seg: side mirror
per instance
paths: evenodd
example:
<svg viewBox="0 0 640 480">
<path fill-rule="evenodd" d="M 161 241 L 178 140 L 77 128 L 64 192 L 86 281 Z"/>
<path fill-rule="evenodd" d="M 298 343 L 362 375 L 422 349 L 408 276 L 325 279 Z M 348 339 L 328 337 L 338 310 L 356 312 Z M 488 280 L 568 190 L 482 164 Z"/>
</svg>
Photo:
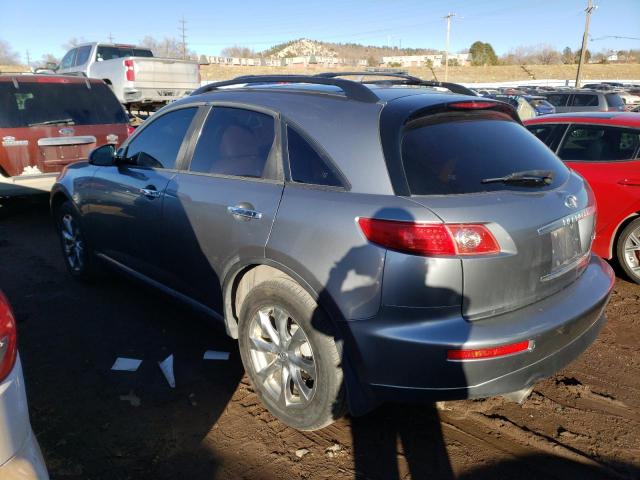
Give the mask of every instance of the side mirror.
<svg viewBox="0 0 640 480">
<path fill-rule="evenodd" d="M 111 166 L 115 165 L 117 156 L 114 144 L 107 144 L 96 148 L 90 152 L 88 160 L 90 164 L 98 166 Z"/>
</svg>

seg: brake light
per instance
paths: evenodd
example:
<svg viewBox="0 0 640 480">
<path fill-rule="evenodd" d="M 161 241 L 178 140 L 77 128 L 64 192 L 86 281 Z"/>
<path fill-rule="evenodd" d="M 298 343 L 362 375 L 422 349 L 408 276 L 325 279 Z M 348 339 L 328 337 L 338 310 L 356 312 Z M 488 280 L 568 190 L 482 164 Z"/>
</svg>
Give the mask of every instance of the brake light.
<svg viewBox="0 0 640 480">
<path fill-rule="evenodd" d="M 130 136 L 135 132 L 136 128 L 130 125 L 128 125 L 127 128 L 127 136 Z"/>
<path fill-rule="evenodd" d="M 496 102 L 478 101 L 466 101 L 462 102 L 457 102 L 448 104 L 449 108 L 466 110 L 485 109 L 492 108 L 496 106 Z"/>
<path fill-rule="evenodd" d="M 125 59 L 124 62 L 126 76 L 126 80 L 129 81 L 135 81 L 134 61 L 130 59 Z"/>
<path fill-rule="evenodd" d="M 359 218 L 358 223 L 367 240 L 389 249 L 411 254 L 429 256 L 438 256 L 461 255 L 465 256 L 494 254 L 500 252 L 499 244 L 485 225 L 479 224 L 445 224 L 423 223 L 365 218 Z"/>
<path fill-rule="evenodd" d="M 534 346 L 534 342 L 530 340 L 520 342 L 496 347 L 494 347 L 479 349 L 455 349 L 447 351 L 447 360 L 465 360 L 486 359 L 499 357 L 532 350 Z"/>
<path fill-rule="evenodd" d="M 17 354 L 17 341 L 15 321 L 12 311 L 5 296 L 0 291 L 0 381 L 3 381 L 10 373 L 15 365 Z"/>
</svg>

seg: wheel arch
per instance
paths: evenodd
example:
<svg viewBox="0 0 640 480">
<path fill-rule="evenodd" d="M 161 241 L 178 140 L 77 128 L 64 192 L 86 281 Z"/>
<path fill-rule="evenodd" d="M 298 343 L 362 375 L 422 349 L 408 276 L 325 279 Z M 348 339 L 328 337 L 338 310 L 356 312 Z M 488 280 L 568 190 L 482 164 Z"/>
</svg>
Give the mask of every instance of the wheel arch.
<svg viewBox="0 0 640 480">
<path fill-rule="evenodd" d="M 632 222 L 636 219 L 640 217 L 640 211 L 632 213 L 623 219 L 617 226 L 614 230 L 609 246 L 609 258 L 617 260 L 617 244 L 620 236 L 623 230 Z"/>
</svg>

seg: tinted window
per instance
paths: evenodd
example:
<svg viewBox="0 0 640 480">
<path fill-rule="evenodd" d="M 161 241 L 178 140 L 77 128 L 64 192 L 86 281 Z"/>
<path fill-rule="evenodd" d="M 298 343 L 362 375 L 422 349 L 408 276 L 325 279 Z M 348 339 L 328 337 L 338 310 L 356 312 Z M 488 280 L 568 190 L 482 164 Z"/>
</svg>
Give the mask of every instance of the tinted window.
<svg viewBox="0 0 640 480">
<path fill-rule="evenodd" d="M 549 103 L 550 103 L 554 106 L 559 107 L 566 106 L 568 98 L 568 94 L 550 94 L 546 96 L 546 97 Z"/>
<path fill-rule="evenodd" d="M 64 56 L 60 63 L 60 64 L 59 68 L 64 69 L 69 68 L 73 66 L 76 53 L 77 49 L 72 49 Z"/>
<path fill-rule="evenodd" d="M 551 147 L 551 143 L 555 137 L 554 133 L 560 126 L 556 124 L 536 124 L 526 127 L 532 133 L 539 139 L 545 143 L 549 147 Z"/>
<path fill-rule="evenodd" d="M 108 60 L 126 57 L 130 56 L 147 57 L 151 57 L 153 56 L 151 51 L 147 49 L 139 49 L 131 47 L 102 46 L 99 46 L 97 50 L 96 59 Z"/>
<path fill-rule="evenodd" d="M 287 134 L 289 162 L 293 181 L 300 183 L 331 186 L 343 186 L 336 173 L 322 157 L 297 131 L 288 126 Z"/>
<path fill-rule="evenodd" d="M 581 94 L 574 94 L 572 105 L 578 107 L 583 107 L 598 106 L 599 103 L 597 95 Z"/>
<path fill-rule="evenodd" d="M 617 108 L 624 109 L 625 104 L 622 98 L 618 94 L 612 93 L 610 93 L 605 95 L 607 100 L 608 106 Z"/>
<path fill-rule="evenodd" d="M 91 46 L 84 46 L 78 48 L 77 51 L 76 59 L 74 64 L 77 65 L 83 65 L 88 61 L 91 50 Z"/>
<path fill-rule="evenodd" d="M 481 179 L 501 177 L 517 171 L 536 170 L 551 170 L 554 174 L 554 181 L 548 186 L 540 188 L 553 188 L 567 179 L 568 171 L 552 152 L 519 124 L 499 116 L 481 116 L 469 114 L 462 116 L 441 116 L 435 124 L 435 116 L 413 121 L 408 127 L 402 142 L 402 155 L 404 168 L 411 193 L 421 195 L 467 193 L 505 189 L 518 190 L 532 190 L 530 188 L 509 184 L 498 183 L 482 184 Z"/>
<path fill-rule="evenodd" d="M 268 157 L 274 141 L 274 122 L 273 117 L 261 113 L 245 110 L 232 108 L 214 108 L 210 113 L 201 132 L 191 163 L 190 170 L 196 172 L 259 178 L 263 176 Z"/>
<path fill-rule="evenodd" d="M 0 82 L 0 127 L 13 128 L 31 126 L 44 122 L 56 122 L 77 125 L 89 125 L 123 123 L 129 122 L 121 105 L 109 87 L 102 83 L 90 83 L 91 88 L 87 88 L 85 82 L 61 83 L 27 83 L 19 80 L 19 90 L 14 87 L 13 83 L 5 82 Z"/>
<path fill-rule="evenodd" d="M 185 108 L 165 114 L 154 120 L 141 131 L 139 135 L 134 138 L 127 148 L 126 156 L 128 162 L 145 167 L 162 168 L 170 169 L 175 168 L 178 153 L 186 133 L 198 108 Z"/>
<path fill-rule="evenodd" d="M 568 130 L 558 154 L 561 159 L 569 161 L 573 160 L 592 161 L 623 160 L 632 159 L 640 143 L 640 133 L 636 130 L 605 126 L 593 125 L 572 125 Z"/>
</svg>

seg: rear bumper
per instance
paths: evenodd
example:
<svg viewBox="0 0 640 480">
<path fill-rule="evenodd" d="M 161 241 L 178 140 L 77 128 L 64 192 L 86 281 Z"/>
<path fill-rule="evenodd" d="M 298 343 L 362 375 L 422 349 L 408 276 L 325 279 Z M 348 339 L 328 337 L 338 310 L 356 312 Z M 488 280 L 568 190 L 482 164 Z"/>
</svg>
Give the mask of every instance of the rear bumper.
<svg viewBox="0 0 640 480">
<path fill-rule="evenodd" d="M 29 436 L 20 451 L 11 459 L 0 467 L 0 478 L 8 480 L 47 480 L 49 477 L 42 454 L 33 432 L 29 430 Z"/>
<path fill-rule="evenodd" d="M 195 85 L 191 88 L 187 87 L 145 87 L 125 88 L 123 93 L 124 97 L 123 103 L 168 103 L 188 95 L 199 86 Z"/>
<path fill-rule="evenodd" d="M 611 269 L 601 258 L 593 257 L 584 272 L 574 283 L 550 297 L 518 310 L 479 321 L 469 322 L 462 318 L 460 309 L 384 307 L 375 319 L 344 322 L 347 353 L 360 382 L 373 401 L 428 401 L 484 397 L 516 391 L 529 386 L 538 380 L 554 374 L 580 355 L 595 339 L 605 321 L 603 312 L 614 284 L 614 277 Z M 489 359 L 466 361 L 450 361 L 445 357 L 449 349 L 479 349 L 520 342 L 525 340 L 532 340 L 536 348 L 513 355 Z"/>
</svg>

